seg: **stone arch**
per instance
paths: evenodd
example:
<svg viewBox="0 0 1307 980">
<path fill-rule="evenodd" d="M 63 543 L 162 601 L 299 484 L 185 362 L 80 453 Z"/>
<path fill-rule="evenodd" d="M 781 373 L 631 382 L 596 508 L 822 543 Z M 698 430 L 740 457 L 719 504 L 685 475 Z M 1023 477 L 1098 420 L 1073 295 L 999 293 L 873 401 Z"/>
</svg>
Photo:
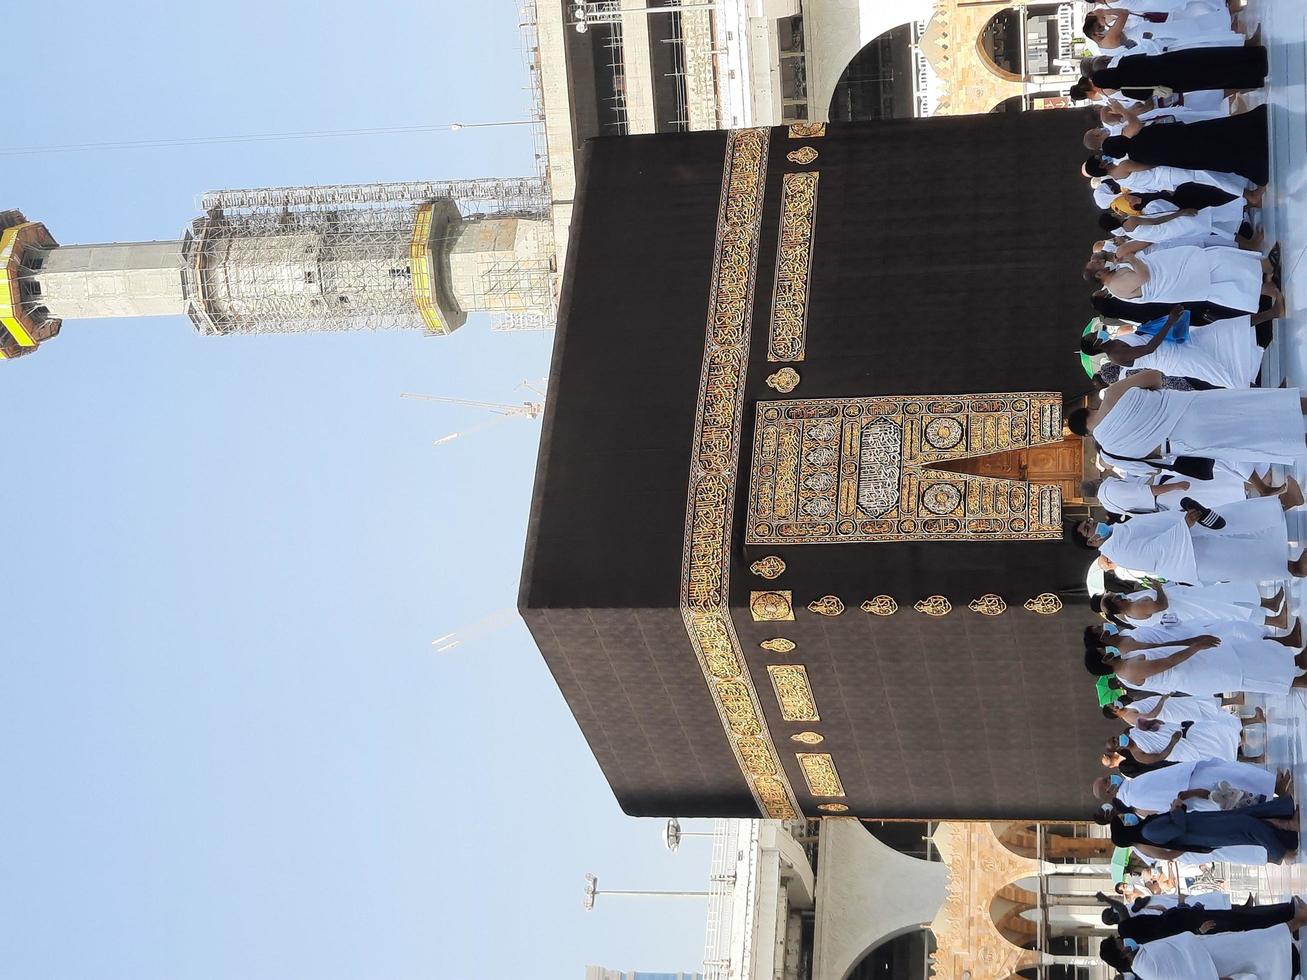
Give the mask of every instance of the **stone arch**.
<svg viewBox="0 0 1307 980">
<path fill-rule="evenodd" d="M 996 822 L 991 825 L 994 835 L 1005 849 L 1023 858 L 1036 859 L 1038 851 L 1037 839 L 1038 827 L 1034 822 Z"/>
<path fill-rule="evenodd" d="M 939 861 L 939 855 L 931 838 L 931 826 L 930 822 L 897 820 L 887 821 L 864 820 L 860 821 L 862 828 L 882 844 L 906 856 L 931 861 Z"/>
<path fill-rule="evenodd" d="M 940 2 L 919 42 L 921 52 L 933 69 L 939 89 L 936 114 L 946 115 L 986 112 L 1009 97 L 1023 94 L 1025 86 L 1019 73 L 994 69 L 998 66 L 985 50 L 983 35 L 988 25 L 1000 14 L 1012 6 L 1011 0 L 972 0 L 965 4 Z"/>
<path fill-rule="evenodd" d="M 846 68 L 865 46 L 899 26 L 930 18 L 935 10 L 935 0 L 896 0 L 892 4 L 865 0 L 803 0 L 804 25 L 808 64 L 807 90 L 810 108 L 814 119 L 822 117 L 831 104 L 837 83 Z"/>
<path fill-rule="evenodd" d="M 961 980 L 972 975 L 976 964 L 983 964 L 982 978 L 1005 976 L 1028 965 L 1035 954 L 1022 948 L 1020 919 L 1023 907 L 1032 906 L 1032 895 L 1018 882 L 1039 875 L 1039 862 L 1019 855 L 999 841 L 998 828 L 1007 828 L 1007 824 L 969 823 L 942 823 L 933 838 L 949 871 L 948 898 L 930 926 L 938 942 L 933 974 L 939 980 Z M 992 915 L 973 916 L 973 910 L 989 910 Z M 996 896 L 1004 900 L 996 906 Z"/>
<path fill-rule="evenodd" d="M 1007 81 L 1021 82 L 1029 78 L 1020 69 L 1025 40 L 1021 30 L 1021 13 L 1016 7 L 1007 7 L 990 16 L 975 39 L 976 50 L 980 60 L 993 74 Z"/>
<path fill-rule="evenodd" d="M 1028 914 L 1036 911 L 1038 906 L 1038 895 L 1013 882 L 1000 888 L 991 899 L 988 912 L 998 933 L 1013 946 L 1023 949 L 1029 948 L 1038 938 L 1038 925 Z"/>
<path fill-rule="evenodd" d="M 1114 848 L 1109 838 L 1076 836 L 1070 832 L 1070 825 L 1051 824 L 1043 826 L 1030 822 L 1003 822 L 990 824 L 994 835 L 1006 850 L 1026 859 L 1041 859 L 1055 863 L 1079 863 L 1110 860 Z M 1045 836 L 1042 849 L 1038 840 L 1041 829 Z"/>
<path fill-rule="evenodd" d="M 852 121 L 891 118 L 911 118 L 914 114 L 913 75 L 911 69 L 911 25 L 904 23 L 885 31 L 859 49 L 846 65 L 836 84 L 827 109 L 828 118 L 834 121 Z"/>
<path fill-rule="evenodd" d="M 899 976 L 920 976 L 934 951 L 936 946 L 933 934 L 927 927 L 917 926 L 902 929 L 892 936 L 888 936 L 865 952 L 851 967 L 843 980 L 877 980 L 884 975 Z"/>
<path fill-rule="evenodd" d="M 816 882 L 817 915 L 814 935 L 812 977 L 822 980 L 845 980 L 873 949 L 901 935 L 917 930 L 936 917 L 947 896 L 948 872 L 943 864 L 908 856 L 879 841 L 854 818 L 827 818 L 821 822 L 820 848 L 822 871 Z"/>
</svg>

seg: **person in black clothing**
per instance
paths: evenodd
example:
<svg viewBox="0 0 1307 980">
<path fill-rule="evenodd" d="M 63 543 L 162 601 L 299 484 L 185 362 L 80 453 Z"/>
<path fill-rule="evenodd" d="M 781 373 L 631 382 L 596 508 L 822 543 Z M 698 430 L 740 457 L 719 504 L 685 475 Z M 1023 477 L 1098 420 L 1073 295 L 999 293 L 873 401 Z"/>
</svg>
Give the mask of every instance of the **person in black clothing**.
<svg viewBox="0 0 1307 980">
<path fill-rule="evenodd" d="M 1210 910 L 1197 906 L 1181 905 L 1158 914 L 1133 915 L 1123 919 L 1119 910 L 1111 907 L 1102 912 L 1102 921 L 1108 925 L 1115 925 L 1121 938 L 1132 939 L 1141 944 L 1187 932 L 1206 934 L 1255 930 L 1290 922 L 1295 914 L 1296 900 L 1262 906 L 1248 906 L 1222 910 Z"/>
<path fill-rule="evenodd" d="M 1124 204 L 1128 204 L 1129 208 L 1142 213 L 1149 203 L 1160 200 L 1174 205 L 1179 210 L 1199 211 L 1207 207 L 1217 207 L 1231 202 L 1237 199 L 1236 195 L 1229 193 L 1214 185 L 1194 182 L 1184 182 L 1170 190 L 1141 193 L 1127 192 Z M 1098 168 L 1087 161 L 1083 169 L 1088 172 Z M 1244 197 L 1247 202 L 1250 194 L 1245 193 Z M 1255 203 L 1251 206 L 1259 206 Z"/>
<path fill-rule="evenodd" d="M 1161 191 L 1142 193 L 1128 193 L 1131 205 L 1141 210 L 1154 200 L 1162 200 L 1174 204 L 1177 208 L 1199 210 L 1208 207 L 1220 206 L 1236 199 L 1236 195 L 1230 193 L 1210 184 L 1194 182 L 1185 182 L 1168 191 Z M 1262 191 L 1245 191 L 1243 196 L 1248 205 L 1256 207 L 1261 205 Z"/>
<path fill-rule="evenodd" d="M 1163 87 L 1179 92 L 1214 89 L 1221 90 L 1255 89 L 1263 86 L 1268 69 L 1266 47 L 1250 45 L 1239 47 L 1209 47 L 1178 50 L 1155 55 L 1132 55 L 1121 58 L 1114 67 L 1098 67 L 1087 77 L 1093 88 L 1107 92 L 1126 92 L 1132 97 L 1152 98 L 1156 87 Z"/>
<path fill-rule="evenodd" d="M 1111 66 L 1113 59 L 1106 56 L 1082 59 L 1080 68 L 1082 75 L 1069 89 L 1068 96 L 1074 101 L 1090 101 L 1097 109 L 1108 107 L 1120 101 L 1112 98 L 1113 94 L 1095 85 L 1091 79 L 1094 72 Z M 1120 90 L 1117 94 L 1142 102 L 1149 102 L 1156 95 L 1151 87 L 1142 89 Z"/>
<path fill-rule="evenodd" d="M 1120 299 L 1103 290 L 1093 293 L 1089 302 L 1100 315 L 1138 323 L 1143 323 L 1169 314 L 1176 304 L 1162 303 L 1139 303 Z M 1191 313 L 1191 323 L 1202 325 L 1218 320 L 1247 315 L 1246 311 L 1237 311 L 1212 303 L 1200 302 L 1181 304 Z"/>
<path fill-rule="evenodd" d="M 1111 136 L 1105 128 L 1088 131 L 1083 142 L 1088 149 L 1122 161 L 1128 158 L 1127 167 L 1132 171 L 1148 169 L 1154 166 L 1172 166 L 1185 169 L 1210 170 L 1238 174 L 1260 186 L 1267 184 L 1269 173 L 1269 150 L 1266 106 L 1262 105 L 1246 113 L 1193 123 L 1161 123 L 1145 126 L 1132 119 L 1120 136 Z M 1128 116 L 1137 114 L 1136 110 L 1124 109 Z"/>
</svg>

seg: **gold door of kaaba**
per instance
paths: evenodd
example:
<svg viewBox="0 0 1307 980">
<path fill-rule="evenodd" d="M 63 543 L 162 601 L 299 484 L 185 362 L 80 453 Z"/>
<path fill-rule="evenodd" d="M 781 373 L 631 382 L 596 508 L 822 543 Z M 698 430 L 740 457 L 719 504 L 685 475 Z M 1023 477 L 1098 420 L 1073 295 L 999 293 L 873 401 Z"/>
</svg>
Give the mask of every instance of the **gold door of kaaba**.
<svg viewBox="0 0 1307 980">
<path fill-rule="evenodd" d="M 747 544 L 788 544 L 920 541 L 1061 540 L 1062 488 L 1056 485 L 981 476 L 946 469 L 950 462 L 1062 442 L 1062 394 L 1040 392 L 931 396 L 878 396 L 862 398 L 763 401 L 757 405 L 746 540 Z"/>
</svg>

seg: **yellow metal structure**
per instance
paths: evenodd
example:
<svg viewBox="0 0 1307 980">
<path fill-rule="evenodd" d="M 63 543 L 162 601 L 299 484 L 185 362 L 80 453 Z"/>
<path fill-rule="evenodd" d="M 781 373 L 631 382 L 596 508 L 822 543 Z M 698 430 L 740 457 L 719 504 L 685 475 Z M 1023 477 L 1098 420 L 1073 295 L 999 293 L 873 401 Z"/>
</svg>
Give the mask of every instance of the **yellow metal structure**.
<svg viewBox="0 0 1307 980">
<path fill-rule="evenodd" d="M 37 322 L 23 306 L 21 287 L 22 259 L 25 249 L 30 246 L 53 247 L 55 242 L 41 223 L 20 221 L 0 231 L 0 330 L 0 358 L 6 359 L 33 351 L 43 339 L 48 339 L 57 329 L 57 322 Z"/>
<path fill-rule="evenodd" d="M 38 226 L 28 222 L 5 229 L 0 235 L 0 265 L 5 273 L 0 278 L 0 325 L 6 329 L 15 342 L 24 347 L 34 347 L 38 344 L 31 336 L 23 320 L 27 319 L 22 310 L 16 258 L 21 255 L 21 247 L 25 237 L 22 232 Z"/>
<path fill-rule="evenodd" d="M 433 204 L 425 203 L 419 207 L 410 243 L 410 258 L 411 278 L 414 301 L 429 332 L 435 334 L 448 334 L 449 330 L 441 318 L 433 299 L 433 271 L 431 265 L 430 239 L 433 214 Z"/>
</svg>

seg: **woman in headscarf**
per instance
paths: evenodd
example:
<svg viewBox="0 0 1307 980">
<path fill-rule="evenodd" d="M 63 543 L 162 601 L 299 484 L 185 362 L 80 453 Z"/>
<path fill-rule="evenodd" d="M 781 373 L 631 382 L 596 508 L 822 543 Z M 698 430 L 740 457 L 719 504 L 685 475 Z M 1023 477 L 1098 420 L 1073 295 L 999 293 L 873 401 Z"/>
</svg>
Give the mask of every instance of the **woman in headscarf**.
<svg viewBox="0 0 1307 980">
<path fill-rule="evenodd" d="M 1121 57 L 1114 66 L 1095 69 L 1087 77 L 1094 87 L 1110 94 L 1124 90 L 1133 98 L 1152 98 L 1158 88 L 1179 92 L 1187 92 L 1212 89 L 1221 90 L 1255 89 L 1264 85 L 1268 67 L 1266 48 L 1257 44 L 1172 51 L 1156 55 L 1134 54 Z"/>
<path fill-rule="evenodd" d="M 1161 125 L 1144 125 L 1134 122 L 1127 124 L 1121 136 L 1110 136 L 1104 128 L 1087 134 L 1084 141 L 1087 149 L 1120 160 L 1129 159 L 1132 171 L 1158 165 L 1233 173 L 1244 177 L 1257 186 L 1265 186 L 1269 177 L 1269 150 L 1266 107 L 1264 105 L 1242 114 L 1198 122 Z M 1128 113 L 1137 109 L 1123 108 Z"/>
</svg>

